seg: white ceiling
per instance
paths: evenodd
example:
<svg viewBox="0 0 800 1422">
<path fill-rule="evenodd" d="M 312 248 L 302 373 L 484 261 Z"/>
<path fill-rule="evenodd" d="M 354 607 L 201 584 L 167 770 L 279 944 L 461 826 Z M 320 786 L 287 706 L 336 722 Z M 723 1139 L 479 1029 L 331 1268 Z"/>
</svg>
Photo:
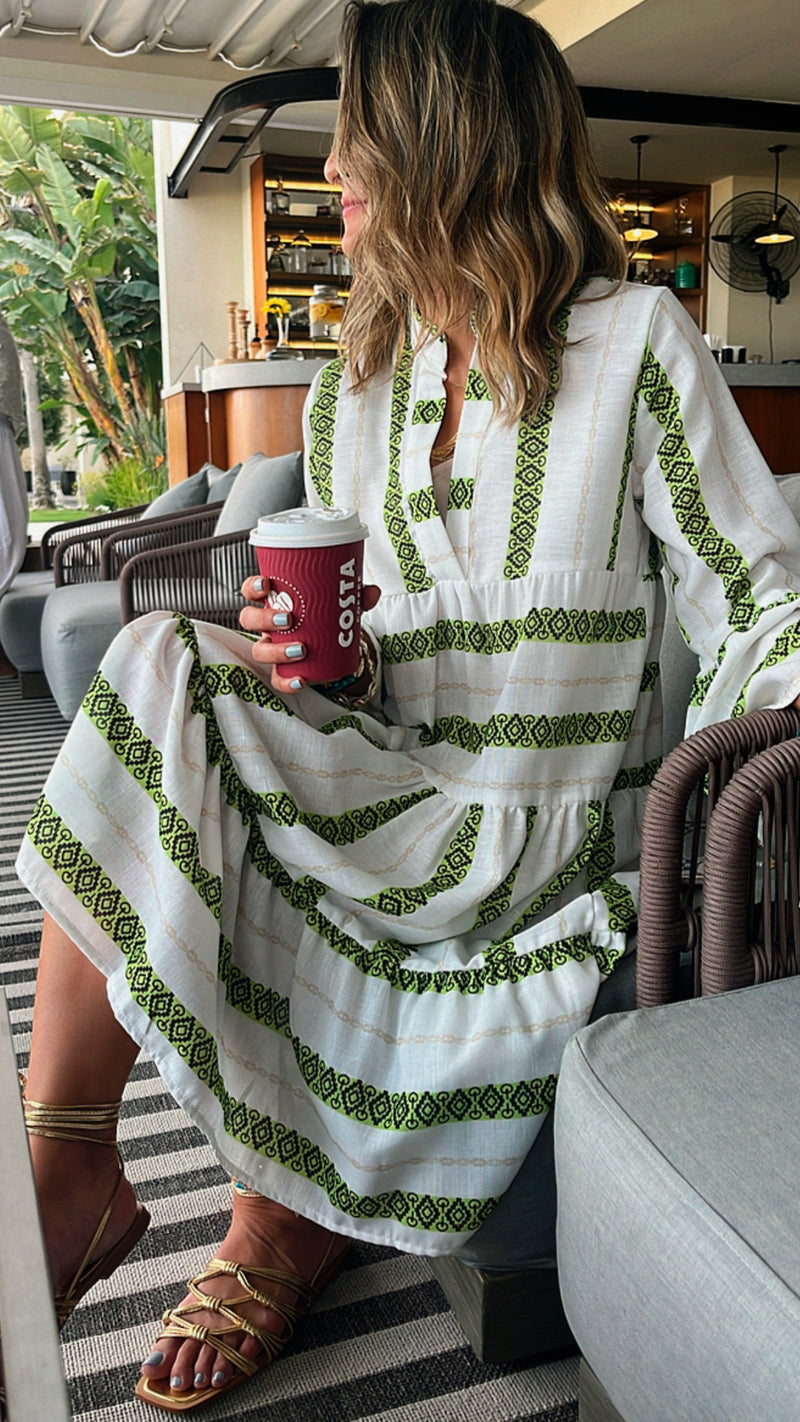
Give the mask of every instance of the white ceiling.
<svg viewBox="0 0 800 1422">
<path fill-rule="evenodd" d="M 335 63 L 344 0 L 0 0 L 0 101 L 143 113 L 158 117 L 200 119 L 218 90 L 239 77 L 259 71 Z M 579 84 L 800 103 L 800 70 L 797 35 L 800 24 L 800 0 L 665 0 L 502 0 L 540 17 L 561 44 Z M 769 188 L 774 170 L 768 145 L 781 140 L 789 145 L 782 159 L 782 176 L 800 177 L 800 134 L 744 133 L 732 130 L 595 121 L 591 122 L 603 171 L 618 177 L 635 173 L 634 131 L 653 135 L 643 154 L 643 174 L 652 178 L 704 182 L 735 172 L 762 176 Z M 330 128 L 329 105 L 319 119 L 306 108 L 291 120 L 295 133 Z M 309 135 L 310 151 L 319 151 L 319 139 Z M 283 129 L 289 124 L 287 109 L 280 114 Z"/>
</svg>

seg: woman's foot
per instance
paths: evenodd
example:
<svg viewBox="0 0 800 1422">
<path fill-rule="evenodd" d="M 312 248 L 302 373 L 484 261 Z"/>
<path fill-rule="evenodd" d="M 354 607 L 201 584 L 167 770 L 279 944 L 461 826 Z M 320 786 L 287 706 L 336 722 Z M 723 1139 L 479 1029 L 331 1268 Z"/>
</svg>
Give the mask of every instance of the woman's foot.
<svg viewBox="0 0 800 1422">
<path fill-rule="evenodd" d="M 332 1262 L 344 1255 L 350 1241 L 262 1196 L 242 1195 L 235 1191 L 231 1226 L 217 1253 L 218 1259 L 237 1262 L 245 1272 L 259 1268 L 279 1270 L 311 1282 L 328 1254 Z M 233 1363 L 208 1343 L 161 1336 L 156 1340 L 153 1352 L 141 1367 L 144 1379 L 170 1381 L 170 1392 L 178 1397 L 187 1391 L 227 1387 L 238 1373 Z M 255 1301 L 236 1305 L 236 1311 L 259 1328 L 280 1338 L 288 1332 L 286 1321 L 280 1314 Z M 242 1297 L 242 1285 L 235 1277 L 222 1275 L 203 1283 L 204 1293 L 223 1299 Z M 243 1332 L 225 1334 L 226 1343 L 256 1362 L 265 1351 L 261 1341 Z M 283 1304 L 302 1307 L 304 1302 L 289 1284 L 263 1283 L 255 1276 L 254 1285 Z M 191 1323 L 213 1329 L 220 1324 L 220 1316 L 212 1311 L 192 1312 Z M 183 1302 L 195 1302 L 190 1296 Z"/>
</svg>

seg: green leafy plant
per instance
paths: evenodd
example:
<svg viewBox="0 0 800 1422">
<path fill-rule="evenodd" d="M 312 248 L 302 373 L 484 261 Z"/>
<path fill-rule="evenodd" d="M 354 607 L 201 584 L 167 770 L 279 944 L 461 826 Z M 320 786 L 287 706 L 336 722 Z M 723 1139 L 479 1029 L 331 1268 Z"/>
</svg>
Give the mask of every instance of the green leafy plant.
<svg viewBox="0 0 800 1422">
<path fill-rule="evenodd" d="M 68 379 L 70 392 L 63 397 L 76 408 L 84 435 L 111 464 L 132 456 L 154 468 L 164 443 L 160 396 L 161 350 L 155 223 L 155 193 L 151 130 L 148 121 L 133 117 L 66 114 L 58 118 L 47 110 L 0 106 L 0 306 L 19 345 L 37 353 L 40 363 L 56 361 Z"/>
</svg>

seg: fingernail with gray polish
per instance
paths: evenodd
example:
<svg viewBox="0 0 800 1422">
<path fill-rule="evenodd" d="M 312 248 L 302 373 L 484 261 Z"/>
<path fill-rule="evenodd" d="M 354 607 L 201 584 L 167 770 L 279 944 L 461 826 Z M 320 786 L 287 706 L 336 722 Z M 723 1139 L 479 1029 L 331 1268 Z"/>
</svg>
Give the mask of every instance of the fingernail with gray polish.
<svg viewBox="0 0 800 1422">
<path fill-rule="evenodd" d="M 258 577 L 254 579 L 253 588 L 254 592 L 261 593 L 265 590 L 265 581 L 263 577 Z"/>
<path fill-rule="evenodd" d="M 305 654 L 305 648 L 300 644 L 292 644 L 285 649 L 287 658 L 290 659 L 301 659 Z"/>
<path fill-rule="evenodd" d="M 144 1361 L 143 1366 L 159 1366 L 164 1361 L 164 1353 L 158 1350 L 154 1350 Z"/>
<path fill-rule="evenodd" d="M 300 678 L 296 678 L 291 680 L 289 684 L 291 689 L 295 691 L 301 690 L 303 686 L 303 682 Z"/>
<path fill-rule="evenodd" d="M 273 623 L 275 627 L 284 628 L 289 627 L 289 615 L 285 612 L 276 612 L 273 617 Z"/>
</svg>

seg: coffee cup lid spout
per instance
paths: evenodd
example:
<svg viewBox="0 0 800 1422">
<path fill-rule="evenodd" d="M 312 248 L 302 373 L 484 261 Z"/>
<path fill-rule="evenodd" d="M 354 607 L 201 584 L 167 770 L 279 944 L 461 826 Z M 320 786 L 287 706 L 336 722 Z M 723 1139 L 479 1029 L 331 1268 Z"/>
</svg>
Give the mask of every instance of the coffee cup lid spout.
<svg viewBox="0 0 800 1422">
<path fill-rule="evenodd" d="M 284 547 L 333 546 L 361 541 L 369 537 L 369 531 L 361 521 L 357 511 L 348 509 L 297 507 L 277 513 L 260 517 L 257 526 L 250 531 L 249 541 L 251 545 L 263 547 Z"/>
</svg>

